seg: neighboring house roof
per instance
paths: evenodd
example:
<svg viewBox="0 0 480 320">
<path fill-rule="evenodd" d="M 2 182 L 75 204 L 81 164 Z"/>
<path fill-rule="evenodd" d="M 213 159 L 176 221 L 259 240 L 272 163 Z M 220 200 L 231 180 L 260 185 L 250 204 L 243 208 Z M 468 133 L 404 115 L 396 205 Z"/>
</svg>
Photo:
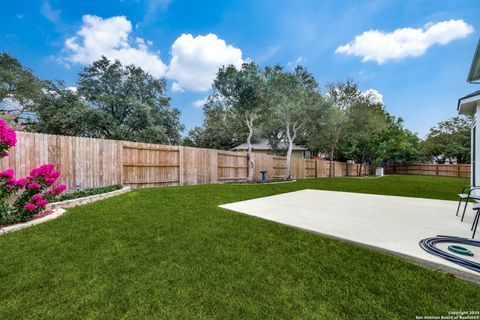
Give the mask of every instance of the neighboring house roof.
<svg viewBox="0 0 480 320">
<path fill-rule="evenodd" d="M 273 149 L 267 139 L 262 139 L 254 143 L 252 143 L 252 149 L 255 150 L 271 150 Z M 240 145 L 231 149 L 234 151 L 245 150 L 249 149 L 247 143 L 244 143 Z M 292 150 L 304 151 L 308 149 L 304 147 L 300 146 L 294 144 Z M 279 148 L 286 149 L 287 145 L 283 143 L 279 143 Z"/>
<path fill-rule="evenodd" d="M 474 113 L 476 104 L 480 101 L 480 90 L 479 90 L 460 98 L 458 101 L 457 108 L 458 113 L 461 114 L 470 115 Z"/>
</svg>

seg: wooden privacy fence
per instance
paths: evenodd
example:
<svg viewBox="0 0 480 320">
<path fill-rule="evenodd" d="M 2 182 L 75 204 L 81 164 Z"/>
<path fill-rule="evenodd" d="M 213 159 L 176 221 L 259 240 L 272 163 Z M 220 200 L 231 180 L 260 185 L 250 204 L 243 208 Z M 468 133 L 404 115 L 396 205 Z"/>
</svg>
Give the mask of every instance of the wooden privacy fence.
<svg viewBox="0 0 480 320">
<path fill-rule="evenodd" d="M 210 183 L 241 182 L 248 176 L 248 163 L 246 153 L 187 147 L 98 139 L 17 132 L 17 147 L 10 149 L 10 156 L 0 160 L 0 170 L 11 168 L 15 170 L 17 178 L 27 176 L 32 168 L 48 163 L 53 163 L 62 173 L 60 180 L 71 188 L 85 188 L 116 184 L 121 184 L 135 187 L 193 185 Z M 323 160 L 292 158 L 291 175 L 295 179 L 329 177 L 329 161 Z M 254 154 L 254 170 L 256 181 L 261 179 L 261 171 L 266 170 L 268 179 L 285 179 L 286 158 L 262 154 Z M 339 162 L 333 162 L 333 176 L 358 176 L 359 165 Z M 368 174 L 369 166 L 363 166 L 363 174 Z"/>
<path fill-rule="evenodd" d="M 385 173 L 388 174 L 411 175 L 434 176 L 456 177 L 461 178 L 470 178 L 470 164 L 418 164 L 414 165 L 401 165 L 389 166 L 385 167 Z"/>
</svg>

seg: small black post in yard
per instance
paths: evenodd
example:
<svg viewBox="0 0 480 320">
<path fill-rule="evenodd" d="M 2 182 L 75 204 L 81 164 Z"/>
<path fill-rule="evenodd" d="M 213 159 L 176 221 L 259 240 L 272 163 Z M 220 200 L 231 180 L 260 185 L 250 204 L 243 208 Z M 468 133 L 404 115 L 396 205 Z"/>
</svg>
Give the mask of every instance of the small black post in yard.
<svg viewBox="0 0 480 320">
<path fill-rule="evenodd" d="M 259 172 L 262 174 L 262 183 L 266 183 L 267 181 L 267 175 L 266 177 L 267 172 L 266 170 L 263 170 Z"/>
</svg>

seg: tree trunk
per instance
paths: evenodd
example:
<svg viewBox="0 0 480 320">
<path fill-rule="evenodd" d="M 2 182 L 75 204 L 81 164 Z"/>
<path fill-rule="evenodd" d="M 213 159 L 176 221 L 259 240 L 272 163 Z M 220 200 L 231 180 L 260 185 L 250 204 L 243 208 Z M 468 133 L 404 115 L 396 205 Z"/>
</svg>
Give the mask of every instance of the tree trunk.
<svg viewBox="0 0 480 320">
<path fill-rule="evenodd" d="M 287 180 L 291 180 L 291 158 L 293 146 L 293 142 L 290 136 L 290 134 L 287 134 L 289 144 L 287 152 L 285 179 Z"/>
<path fill-rule="evenodd" d="M 251 115 L 247 115 L 246 118 L 246 122 L 249 132 L 247 138 L 248 151 L 247 152 L 248 168 L 248 172 L 247 181 L 249 182 L 253 182 L 254 180 L 254 162 L 252 152 L 251 139 L 253 135 L 253 118 Z"/>
<path fill-rule="evenodd" d="M 332 178 L 333 178 L 333 162 L 334 152 L 334 148 L 332 148 L 330 152 L 329 165 L 329 177 Z"/>
<path fill-rule="evenodd" d="M 364 157 L 362 155 L 359 168 L 359 172 L 358 176 L 363 176 L 362 170 L 363 170 Z"/>
<path fill-rule="evenodd" d="M 285 167 L 285 180 L 292 180 L 292 175 L 291 171 L 292 165 L 292 160 L 293 140 L 295 139 L 296 133 L 296 129 L 294 125 L 293 130 L 293 137 L 290 133 L 290 125 L 287 125 L 287 136 L 288 142 L 287 159 L 287 163 Z"/>
<path fill-rule="evenodd" d="M 332 178 L 334 177 L 333 166 L 333 159 L 336 146 L 337 145 L 340 138 L 341 132 L 341 128 L 340 126 L 338 130 L 335 134 L 334 139 L 334 143 L 331 147 L 329 163 L 329 177 Z"/>
</svg>

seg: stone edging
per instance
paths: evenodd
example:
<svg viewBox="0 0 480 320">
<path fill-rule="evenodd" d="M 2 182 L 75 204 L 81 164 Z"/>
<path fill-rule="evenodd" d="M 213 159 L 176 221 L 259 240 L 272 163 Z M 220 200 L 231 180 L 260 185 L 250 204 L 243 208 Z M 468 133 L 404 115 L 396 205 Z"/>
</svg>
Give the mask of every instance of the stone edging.
<svg viewBox="0 0 480 320">
<path fill-rule="evenodd" d="M 52 220 L 61 216 L 65 213 L 66 210 L 59 208 L 58 209 L 54 209 L 52 213 L 46 216 L 25 222 L 7 226 L 2 228 L 0 228 L 0 235 L 11 232 L 26 228 L 35 225 L 43 223 Z"/>
<path fill-rule="evenodd" d="M 121 189 L 117 190 L 106 193 L 100 194 L 59 202 L 48 204 L 46 208 L 47 210 L 51 210 L 54 212 L 46 216 L 25 222 L 7 226 L 0 229 L 0 235 L 10 232 L 16 231 L 22 229 L 35 225 L 40 224 L 52 220 L 61 216 L 66 212 L 65 208 L 69 208 L 109 198 L 118 195 L 131 191 L 131 187 L 124 187 Z"/>
<path fill-rule="evenodd" d="M 259 182 L 251 183 L 246 182 L 242 183 L 230 183 L 226 182 L 221 184 L 228 185 L 247 185 L 254 186 L 265 185 L 280 184 L 293 183 L 297 181 L 296 178 L 295 180 L 277 181 L 262 183 Z"/>
<path fill-rule="evenodd" d="M 123 187 L 122 189 L 100 194 L 90 196 L 74 199 L 51 203 L 47 205 L 47 209 L 67 208 L 71 208 L 76 206 L 85 204 L 105 199 L 125 193 L 131 191 L 131 187 Z"/>
</svg>

